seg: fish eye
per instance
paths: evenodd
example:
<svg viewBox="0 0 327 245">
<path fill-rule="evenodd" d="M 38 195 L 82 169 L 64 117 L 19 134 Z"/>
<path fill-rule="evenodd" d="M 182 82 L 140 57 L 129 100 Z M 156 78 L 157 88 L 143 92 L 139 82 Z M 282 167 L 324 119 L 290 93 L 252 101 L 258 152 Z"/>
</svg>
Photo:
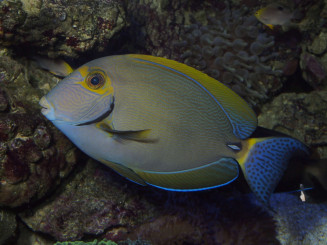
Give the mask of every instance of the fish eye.
<svg viewBox="0 0 327 245">
<path fill-rule="evenodd" d="M 105 83 L 105 79 L 103 75 L 99 72 L 97 72 L 89 74 L 86 80 L 87 85 L 92 89 L 97 89 L 101 88 L 104 84 Z"/>
<path fill-rule="evenodd" d="M 278 10 L 283 11 L 285 9 L 281 6 L 278 6 L 277 8 Z"/>
</svg>

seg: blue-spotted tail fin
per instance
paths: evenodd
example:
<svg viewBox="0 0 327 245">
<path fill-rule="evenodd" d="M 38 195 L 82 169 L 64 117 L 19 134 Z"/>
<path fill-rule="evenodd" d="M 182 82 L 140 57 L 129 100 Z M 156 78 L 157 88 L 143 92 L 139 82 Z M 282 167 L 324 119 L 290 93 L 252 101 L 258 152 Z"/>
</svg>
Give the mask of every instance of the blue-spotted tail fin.
<svg viewBox="0 0 327 245">
<path fill-rule="evenodd" d="M 289 159 L 297 154 L 309 154 L 308 148 L 301 142 L 293 138 L 287 137 L 271 137 L 267 138 L 250 138 L 243 142 L 243 150 L 239 153 L 237 158 L 249 186 L 259 200 L 267 206 L 269 206 L 269 200 L 271 195 L 275 189 L 283 174 L 287 167 Z"/>
</svg>

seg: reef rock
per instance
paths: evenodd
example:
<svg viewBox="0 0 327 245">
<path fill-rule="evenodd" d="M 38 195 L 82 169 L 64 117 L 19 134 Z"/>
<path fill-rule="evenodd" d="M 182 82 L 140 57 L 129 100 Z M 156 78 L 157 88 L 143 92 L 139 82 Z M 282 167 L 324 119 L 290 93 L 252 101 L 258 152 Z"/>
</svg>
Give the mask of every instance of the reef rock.
<svg viewBox="0 0 327 245">
<path fill-rule="evenodd" d="M 146 52 L 154 55 L 167 57 L 184 63 L 204 72 L 229 86 L 253 105 L 261 104 L 268 99 L 271 94 L 279 90 L 283 85 L 284 80 L 283 73 L 284 66 L 299 55 L 299 50 L 296 48 L 291 51 L 290 47 L 284 44 L 288 41 L 280 39 L 280 43 L 276 45 L 275 37 L 260 24 L 253 15 L 254 10 L 245 6 L 235 6 L 229 1 L 221 1 L 217 2 L 209 1 L 200 2 L 179 0 L 170 2 L 164 1 L 128 1 L 127 10 L 131 19 L 130 34 L 135 40 L 139 47 L 143 47 Z"/>
<path fill-rule="evenodd" d="M 7 244 L 8 239 L 14 236 L 15 232 L 17 228 L 16 215 L 13 213 L 12 212 L 0 209 L 0 245 L 4 245 Z"/>
<path fill-rule="evenodd" d="M 34 231 L 42 232 L 50 235 L 59 241 L 76 240 L 81 239 L 85 234 L 94 235 L 99 235 L 107 231 L 108 235 L 108 239 L 118 239 L 123 237 L 127 230 L 154 215 L 154 207 L 142 198 L 137 191 L 130 189 L 121 181 L 117 180 L 118 176 L 113 173 L 107 168 L 90 160 L 83 170 L 75 175 L 66 185 L 61 187 L 54 196 L 32 210 L 28 210 L 20 214 L 23 221 Z"/>
<path fill-rule="evenodd" d="M 76 150 L 66 137 L 65 137 L 41 115 L 38 101 L 45 91 L 50 89 L 49 81 L 52 82 L 51 86 L 55 85 L 56 79 L 35 67 L 24 66 L 20 63 L 7 56 L 0 56 L 0 140 L 0 206 L 16 207 L 26 203 L 40 199 L 50 190 L 54 188 L 59 184 L 61 179 L 67 176 L 77 161 Z M 38 81 L 43 76 L 43 84 Z M 43 90 L 37 87 L 39 85 Z"/>
<path fill-rule="evenodd" d="M 182 46 L 183 52 L 180 57 L 181 61 L 202 71 L 231 87 L 235 91 L 253 105 L 267 100 L 269 94 L 281 88 L 283 79 L 281 78 L 283 64 L 279 64 L 275 62 L 279 52 L 274 49 L 275 43 L 274 36 L 270 35 L 265 31 L 260 28 L 260 24 L 249 10 L 245 7 L 240 7 L 237 9 L 233 9 L 226 4 L 225 8 L 218 11 L 213 15 L 207 15 L 207 24 L 203 24 L 196 22 L 187 27 L 185 32 L 185 36 L 182 36 L 183 41 L 177 44 Z"/>
<path fill-rule="evenodd" d="M 121 177 L 105 166 L 90 160 L 81 172 L 77 173 L 67 180 L 67 184 L 63 186 L 50 198 L 40 205 L 19 214 L 20 218 L 34 231 L 45 233 L 60 241 L 86 239 L 91 237 L 99 239 L 105 239 L 119 241 L 140 239 L 149 241 L 153 244 L 194 244 L 237 244 L 241 243 L 252 244 L 279 244 L 276 236 L 275 223 L 271 216 L 263 209 L 252 204 L 251 199 L 229 189 L 217 189 L 204 192 L 181 193 L 169 192 L 155 188 L 139 186 Z"/>
<path fill-rule="evenodd" d="M 295 244 L 326 244 L 327 228 L 327 203 L 314 203 L 302 202 L 299 197 L 300 193 L 296 195 L 287 193 L 281 194 L 274 194 L 271 200 L 271 204 L 275 211 L 274 217 L 277 223 L 278 239 L 282 245 Z"/>
<path fill-rule="evenodd" d="M 309 146 L 318 150 L 321 158 L 327 158 L 327 91 L 316 91 L 309 93 L 285 93 L 278 96 L 270 103 L 262 107 L 262 114 L 258 116 L 259 125 L 268 128 L 276 130 L 296 138 L 304 142 Z"/>
<path fill-rule="evenodd" d="M 51 57 L 63 56 L 76 57 L 79 53 L 88 51 L 92 49 L 99 51 L 109 45 L 109 40 L 126 25 L 125 17 L 125 13 L 119 1 L 99 1 L 75 0 L 71 1 L 29 0 L 24 0 L 20 1 L 0 1 L 0 46 L 16 46 L 28 48 L 33 48 L 41 54 Z"/>
</svg>

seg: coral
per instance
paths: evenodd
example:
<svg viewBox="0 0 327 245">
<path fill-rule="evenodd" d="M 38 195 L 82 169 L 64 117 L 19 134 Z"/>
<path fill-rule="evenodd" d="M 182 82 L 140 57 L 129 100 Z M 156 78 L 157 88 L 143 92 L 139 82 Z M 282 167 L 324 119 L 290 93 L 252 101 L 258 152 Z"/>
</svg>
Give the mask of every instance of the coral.
<svg viewBox="0 0 327 245">
<path fill-rule="evenodd" d="M 275 223 L 271 215 L 262 209 L 253 205 L 249 200 L 243 197 L 237 198 L 222 198 L 218 192 L 212 192 L 212 198 L 209 197 L 210 193 L 204 194 L 196 194 L 184 196 L 184 200 L 179 200 L 178 196 L 171 199 L 177 198 L 170 207 L 166 203 L 166 212 L 172 212 L 169 214 L 164 214 L 138 227 L 131 233 L 130 238 L 141 238 L 146 239 L 155 244 L 161 245 L 162 244 L 226 244 L 280 244 L 276 238 Z"/>
<path fill-rule="evenodd" d="M 263 28 L 253 15 L 253 10 L 246 7 L 232 6 L 230 2 L 224 1 L 215 2 L 211 1 L 194 2 L 180 0 L 165 4 L 153 3 L 146 1 L 128 1 L 127 10 L 131 19 L 130 34 L 138 45 L 144 48 L 144 51 L 153 55 L 162 56 L 183 62 L 204 72 L 229 86 L 253 105 L 266 101 L 270 95 L 279 90 L 283 85 L 284 79 L 282 70 L 288 61 L 297 57 L 299 51 L 285 52 L 290 48 L 286 45 L 276 45 L 275 37 Z"/>
<path fill-rule="evenodd" d="M 314 1 L 301 1 L 300 6 L 302 6 L 305 13 L 305 18 L 298 24 L 298 28 L 301 32 L 304 38 L 301 45 L 302 47 L 302 53 L 300 59 L 300 63 L 302 75 L 303 79 L 314 89 L 327 89 L 327 48 L 326 44 L 327 36 L 326 27 L 327 5 L 327 0 L 316 0 Z"/>
<path fill-rule="evenodd" d="M 327 33 L 325 32 L 321 32 L 319 35 L 314 38 L 312 43 L 308 48 L 310 52 L 316 55 L 320 55 L 327 51 Z"/>
<path fill-rule="evenodd" d="M 319 152 L 322 158 L 327 158 L 327 123 L 326 125 L 327 117 L 327 91 L 314 91 L 308 94 L 304 93 L 285 93 L 278 96 L 270 103 L 263 106 L 262 113 L 258 118 L 259 125 L 285 133 L 300 140 Z"/>
<path fill-rule="evenodd" d="M 202 71 L 222 82 L 226 84 L 252 104 L 264 101 L 268 99 L 268 95 L 280 89 L 282 85 L 282 76 L 281 65 L 276 69 L 274 62 L 278 59 L 279 53 L 274 47 L 275 45 L 274 36 L 269 35 L 259 27 L 261 26 L 247 7 L 232 8 L 225 1 L 225 7 L 213 14 L 206 17 L 202 24 L 197 21 L 187 27 L 185 31 L 185 35 L 182 35 L 182 41 L 176 44 L 183 51 L 180 57 L 181 61 Z"/>
<path fill-rule="evenodd" d="M 47 73 L 33 68 L 33 78 L 30 77 L 30 73 L 21 64 L 7 56 L 0 56 L 0 126 L 0 206 L 5 206 L 16 207 L 26 203 L 40 199 L 47 193 L 58 185 L 63 177 L 67 176 L 77 161 L 76 151 L 72 144 L 54 128 L 51 124 L 46 121 L 40 113 L 40 109 L 38 103 L 42 90 L 33 87 L 34 79 L 41 75 L 45 76 L 47 81 L 54 80 Z"/>
<path fill-rule="evenodd" d="M 302 53 L 300 59 L 300 65 L 302 73 L 303 78 L 312 88 L 317 89 L 327 89 L 327 45 L 326 47 L 327 34 L 326 30 L 322 29 L 319 33 L 311 38 L 307 38 L 303 43 Z"/>
<path fill-rule="evenodd" d="M 41 205 L 34 208 L 32 212 L 29 210 L 20 214 L 22 219 L 32 230 L 42 232 L 50 235 L 59 241 L 79 240 L 86 234 L 91 235 L 99 235 L 107 231 L 106 238 L 112 240 L 124 240 L 126 234 L 117 232 L 117 228 L 123 229 L 127 230 L 154 215 L 154 207 L 141 198 L 138 193 L 128 189 L 123 183 L 115 182 L 113 177 L 102 169 L 110 170 L 91 160 L 90 160 L 84 169 L 78 173 L 50 199 Z"/>
<path fill-rule="evenodd" d="M 53 245 L 116 245 L 118 244 L 112 241 L 103 240 L 101 241 L 97 241 L 96 239 L 91 242 L 76 241 L 72 242 L 58 242 Z"/>
<path fill-rule="evenodd" d="M 314 88 L 316 89 L 320 87 L 325 83 L 327 83 L 323 81 L 326 80 L 326 70 L 317 57 L 308 53 L 304 52 L 301 55 L 300 65 L 302 70 L 302 75 L 303 77 L 307 82 L 309 84 Z"/>
<path fill-rule="evenodd" d="M 143 224 L 135 230 L 135 234 L 132 235 L 133 238 L 140 237 L 148 240 L 157 245 L 180 244 L 201 244 L 203 238 L 201 232 L 201 228 L 192 224 L 189 220 L 181 218 L 176 215 L 162 215 L 153 221 Z"/>
<path fill-rule="evenodd" d="M 183 26 L 185 22 L 185 18 L 184 16 L 189 10 L 189 8 L 186 0 L 177 0 L 173 1 L 159 0 L 153 1 L 142 0 L 138 1 L 125 1 L 126 7 L 128 13 L 127 17 L 130 23 L 128 30 L 128 46 L 134 45 L 135 46 L 131 52 L 135 52 L 135 48 L 136 50 L 158 56 L 176 59 L 172 45 L 175 40 L 179 40 L 179 36 L 183 31 Z"/>
<path fill-rule="evenodd" d="M 9 211 L 4 210 L 0 209 L 0 245 L 4 245 L 7 244 L 6 241 L 13 236 L 15 232 L 17 227 L 16 216 L 15 214 Z"/>
<path fill-rule="evenodd" d="M 205 244 L 236 244 L 242 241 L 252 244 L 278 244 L 275 235 L 275 224 L 271 216 L 264 210 L 255 206 L 245 196 L 236 194 L 232 189 L 220 190 L 213 190 L 205 192 L 181 193 L 168 192 L 149 187 L 145 188 L 129 182 L 99 163 L 90 160 L 83 170 L 74 175 L 49 199 L 40 205 L 19 214 L 23 222 L 34 231 L 45 233 L 60 241 L 80 240 L 87 236 L 95 236 L 99 239 L 108 239 L 119 243 L 128 239 L 134 241 L 139 239 L 148 241 L 152 244 Z M 139 244 L 149 244 L 147 241 Z"/>
<path fill-rule="evenodd" d="M 281 194 L 274 194 L 271 200 L 271 204 L 275 211 L 276 211 L 274 217 L 277 223 L 278 238 L 283 245 L 292 244 L 325 244 L 327 233 L 327 203 L 313 203 L 301 202 L 299 193 L 295 195 L 285 193 Z"/>
<path fill-rule="evenodd" d="M 0 1 L 0 46 L 16 46 L 32 48 L 36 52 L 52 57 L 62 56 L 77 57 L 78 53 L 94 50 L 101 51 L 109 44 L 109 40 L 126 25 L 124 11 L 119 1 L 83 1 L 79 0 L 69 1 L 55 1 L 26 0 L 22 1 Z"/>
</svg>

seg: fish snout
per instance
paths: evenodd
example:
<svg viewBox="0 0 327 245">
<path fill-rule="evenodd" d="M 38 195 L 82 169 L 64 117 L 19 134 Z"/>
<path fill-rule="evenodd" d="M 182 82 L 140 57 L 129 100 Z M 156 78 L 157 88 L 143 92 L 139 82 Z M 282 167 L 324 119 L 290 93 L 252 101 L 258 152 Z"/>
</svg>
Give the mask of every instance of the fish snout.
<svg viewBox="0 0 327 245">
<path fill-rule="evenodd" d="M 54 108 L 49 102 L 44 95 L 39 102 L 40 106 L 41 104 L 42 110 L 41 108 L 41 113 L 50 120 L 55 120 L 54 109 Z"/>
</svg>

